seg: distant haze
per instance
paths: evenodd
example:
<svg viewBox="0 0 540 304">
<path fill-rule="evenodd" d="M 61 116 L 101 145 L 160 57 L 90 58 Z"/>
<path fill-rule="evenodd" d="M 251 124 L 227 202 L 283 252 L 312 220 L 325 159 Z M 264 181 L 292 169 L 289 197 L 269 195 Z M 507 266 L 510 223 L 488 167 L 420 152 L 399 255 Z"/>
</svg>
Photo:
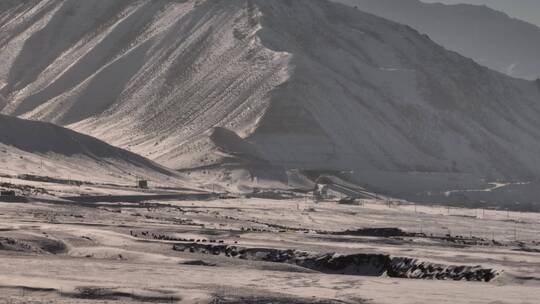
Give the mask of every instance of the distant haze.
<svg viewBox="0 0 540 304">
<path fill-rule="evenodd" d="M 504 12 L 513 17 L 521 19 L 525 21 L 533 23 L 540 27 L 540 0 L 421 0 L 424 2 L 434 3 L 436 2 L 448 4 L 455 4 L 466 3 L 480 5 L 484 4 L 489 6 L 494 9 Z"/>
</svg>

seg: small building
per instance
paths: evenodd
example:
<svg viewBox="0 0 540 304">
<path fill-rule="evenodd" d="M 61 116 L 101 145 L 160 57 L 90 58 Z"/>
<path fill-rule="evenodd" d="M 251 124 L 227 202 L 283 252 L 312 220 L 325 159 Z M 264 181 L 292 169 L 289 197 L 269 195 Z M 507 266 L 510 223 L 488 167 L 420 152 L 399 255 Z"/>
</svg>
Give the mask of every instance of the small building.
<svg viewBox="0 0 540 304">
<path fill-rule="evenodd" d="M 0 196 L 3 197 L 10 198 L 14 198 L 16 196 L 16 192 L 12 190 L 3 190 L 1 191 L 0 192 Z"/>
<path fill-rule="evenodd" d="M 18 196 L 16 191 L 12 190 L 0 190 L 0 202 L 25 202 L 27 201 L 26 198 L 19 196 Z"/>
<path fill-rule="evenodd" d="M 147 180 L 138 180 L 138 185 L 137 183 L 138 188 L 145 189 L 147 189 L 149 186 L 149 184 Z"/>
</svg>

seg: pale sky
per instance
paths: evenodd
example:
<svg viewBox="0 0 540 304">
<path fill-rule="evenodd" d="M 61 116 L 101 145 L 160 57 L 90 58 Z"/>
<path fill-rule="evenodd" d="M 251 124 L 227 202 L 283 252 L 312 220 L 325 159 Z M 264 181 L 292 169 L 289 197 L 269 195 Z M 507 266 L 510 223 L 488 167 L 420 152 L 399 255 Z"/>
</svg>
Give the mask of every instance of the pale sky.
<svg viewBox="0 0 540 304">
<path fill-rule="evenodd" d="M 540 26 L 540 0 L 421 0 L 424 2 L 437 2 L 449 4 L 457 4 L 462 3 L 477 4 L 479 5 L 484 4 L 489 6 L 497 10 L 502 11 L 513 17 L 532 23 Z"/>
</svg>

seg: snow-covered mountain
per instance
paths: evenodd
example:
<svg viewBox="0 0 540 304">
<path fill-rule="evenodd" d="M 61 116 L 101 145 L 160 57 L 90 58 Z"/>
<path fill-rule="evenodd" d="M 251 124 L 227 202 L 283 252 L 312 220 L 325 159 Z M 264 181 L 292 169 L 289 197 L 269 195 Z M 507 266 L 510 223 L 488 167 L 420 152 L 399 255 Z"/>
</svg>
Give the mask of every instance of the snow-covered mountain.
<svg viewBox="0 0 540 304">
<path fill-rule="evenodd" d="M 334 1 L 354 6 L 361 10 L 401 23 L 409 25 L 423 33 L 427 34 L 436 42 L 449 49 L 471 58 L 481 64 L 511 76 L 534 80 L 540 77 L 540 28 L 536 25 L 519 20 L 483 5 L 470 5 L 466 4 L 446 5 L 438 3 L 428 3 L 417 0 L 332 0 Z"/>
<path fill-rule="evenodd" d="M 138 155 L 109 145 L 94 138 L 49 123 L 30 121 L 8 116 L 0 115 L 0 174 L 16 175 L 21 174 L 31 174 L 41 176 L 88 181 L 133 183 L 138 178 L 144 178 L 166 184 L 180 181 L 176 174 Z"/>
<path fill-rule="evenodd" d="M 530 179 L 540 177 L 540 89 L 534 82 L 514 79 L 485 68 L 466 58 L 447 50 L 410 28 L 343 5 L 321 0 L 131 1 L 28 0 L 3 2 L 0 17 L 0 72 L 1 94 L 8 99 L 2 113 L 61 124 L 146 156 L 171 168 L 208 166 L 236 156 L 280 166 L 299 169 L 410 172 L 459 172 L 487 178 Z"/>
</svg>

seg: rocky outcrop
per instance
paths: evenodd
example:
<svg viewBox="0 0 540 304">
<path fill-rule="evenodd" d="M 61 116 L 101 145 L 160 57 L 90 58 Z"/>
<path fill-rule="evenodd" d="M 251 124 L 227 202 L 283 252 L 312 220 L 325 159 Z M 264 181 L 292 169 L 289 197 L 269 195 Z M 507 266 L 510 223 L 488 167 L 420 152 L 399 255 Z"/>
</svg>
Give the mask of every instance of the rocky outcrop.
<svg viewBox="0 0 540 304">
<path fill-rule="evenodd" d="M 353 230 L 349 230 L 333 232 L 329 232 L 323 231 L 317 233 L 321 234 L 326 234 L 348 236 L 356 236 L 379 237 L 404 237 L 423 236 L 422 234 L 406 232 L 398 228 L 388 227 L 390 228 L 365 228 Z"/>
<path fill-rule="evenodd" d="M 67 248 L 63 242 L 56 240 L 44 237 L 25 236 L 11 237 L 0 237 L 0 250 L 9 251 L 32 253 L 43 254 L 57 254 L 64 253 Z"/>
<path fill-rule="evenodd" d="M 293 264 L 302 267 L 324 273 L 367 276 L 380 276 L 385 275 L 398 278 L 444 280 L 460 280 L 489 282 L 498 276 L 498 271 L 478 266 L 454 265 L 446 265 L 420 261 L 416 259 L 404 257 L 394 257 L 382 254 L 354 254 L 320 253 L 301 251 L 291 249 L 253 248 L 225 245 L 219 245 L 187 243 L 174 245 L 173 249 L 178 251 L 205 254 L 218 255 L 246 260 Z"/>
</svg>

